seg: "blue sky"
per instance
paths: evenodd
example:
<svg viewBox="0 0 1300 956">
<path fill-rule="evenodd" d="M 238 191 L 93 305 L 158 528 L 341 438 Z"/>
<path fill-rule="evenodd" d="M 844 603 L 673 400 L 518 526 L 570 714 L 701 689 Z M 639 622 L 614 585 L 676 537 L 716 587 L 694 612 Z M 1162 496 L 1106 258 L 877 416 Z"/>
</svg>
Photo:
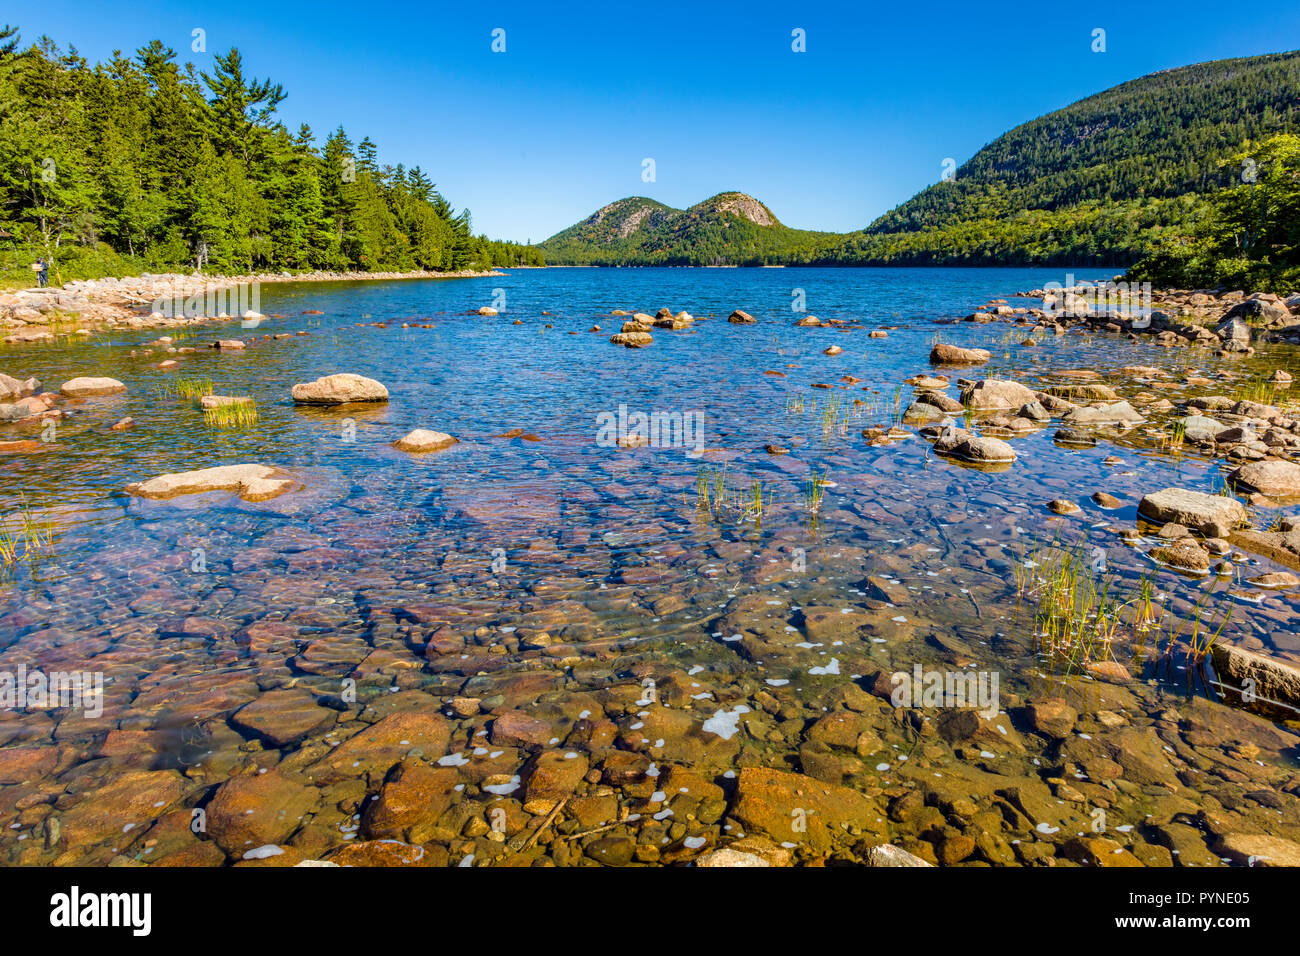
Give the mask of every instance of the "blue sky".
<svg viewBox="0 0 1300 956">
<path fill-rule="evenodd" d="M 454 205 L 472 209 L 476 231 L 500 238 L 539 241 L 618 197 L 643 194 L 680 208 L 730 188 L 755 195 L 789 226 L 844 231 L 860 228 L 939 177 L 945 157 L 960 163 L 1008 128 L 1110 86 L 1150 72 L 1212 59 L 1288 50 L 1300 45 L 1300 3 L 1128 2 L 971 4 L 945 2 L 814 4 L 752 0 L 746 3 L 500 3 L 451 12 L 434 3 L 280 2 L 105 2 L 46 0 L 0 13 L 22 29 L 25 42 L 45 33 L 94 61 L 158 38 L 203 69 L 214 52 L 238 46 L 253 74 L 283 83 L 289 94 L 280 111 L 287 126 L 308 122 L 320 137 L 341 122 L 355 141 L 368 135 L 379 145 L 381 162 L 423 166 Z M 205 29 L 207 52 L 191 52 L 193 29 Z M 805 30 L 807 52 L 792 52 L 792 30 Z M 505 53 L 492 53 L 492 30 L 505 29 Z M 1105 53 L 1091 51 L 1096 28 L 1105 29 Z M 641 179 L 645 158 L 655 160 L 655 182 Z"/>
</svg>

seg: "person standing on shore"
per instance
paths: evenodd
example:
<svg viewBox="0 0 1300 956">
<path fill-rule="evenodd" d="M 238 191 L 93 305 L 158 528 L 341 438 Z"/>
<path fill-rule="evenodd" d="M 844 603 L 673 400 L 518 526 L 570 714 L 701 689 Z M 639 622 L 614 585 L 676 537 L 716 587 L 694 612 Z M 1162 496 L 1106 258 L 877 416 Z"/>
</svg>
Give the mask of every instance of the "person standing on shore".
<svg viewBox="0 0 1300 956">
<path fill-rule="evenodd" d="M 48 271 L 49 265 L 45 259 L 42 257 L 37 259 L 37 268 L 38 287 L 43 288 L 47 287 L 48 283 Z"/>
</svg>

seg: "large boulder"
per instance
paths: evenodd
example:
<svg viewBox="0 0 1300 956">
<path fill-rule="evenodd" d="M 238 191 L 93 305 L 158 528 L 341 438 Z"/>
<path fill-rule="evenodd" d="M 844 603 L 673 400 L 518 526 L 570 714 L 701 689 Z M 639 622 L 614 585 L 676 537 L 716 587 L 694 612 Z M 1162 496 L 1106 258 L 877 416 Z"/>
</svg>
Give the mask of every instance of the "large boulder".
<svg viewBox="0 0 1300 956">
<path fill-rule="evenodd" d="M 1066 425 L 1085 426 L 1129 426 L 1138 424 L 1145 421 L 1127 401 L 1121 401 L 1097 406 L 1080 406 L 1066 413 L 1062 420 Z"/>
<path fill-rule="evenodd" d="M 1093 382 L 1075 382 L 1070 384 L 1060 385 L 1054 385 L 1047 388 L 1046 392 L 1056 397 L 1074 401 L 1114 401 L 1118 399 L 1117 393 L 1111 388 L 1101 383 Z"/>
<path fill-rule="evenodd" d="M 1257 492 L 1270 497 L 1300 497 L 1300 464 L 1287 461 L 1274 460 L 1252 462 L 1236 469 L 1227 477 L 1234 485 L 1247 491 Z"/>
<path fill-rule="evenodd" d="M 1225 414 L 1238 417 L 1258 419 L 1264 421 L 1281 416 L 1281 410 L 1275 406 L 1246 400 L 1236 402 Z"/>
<path fill-rule="evenodd" d="M 961 397 L 962 404 L 976 411 L 993 410 L 1015 410 L 1036 400 L 1035 393 L 1026 386 L 1010 380 L 986 379 L 962 390 Z"/>
<path fill-rule="evenodd" d="M 1245 320 L 1240 315 L 1232 315 L 1219 322 L 1214 329 L 1215 334 L 1224 342 L 1235 342 L 1242 345 L 1249 345 L 1251 338 L 1251 331 Z"/>
<path fill-rule="evenodd" d="M 168 473 L 143 482 L 127 484 L 126 491 L 130 494 L 151 499 L 167 499 L 182 495 L 219 491 L 235 492 L 246 501 L 255 502 L 274 498 L 294 488 L 296 483 L 274 467 L 252 464 L 241 464 L 216 467 L 180 473 Z"/>
<path fill-rule="evenodd" d="M 1247 299 L 1234 306 L 1225 313 L 1220 324 L 1234 318 L 1240 318 L 1250 324 L 1267 328 L 1273 328 L 1290 325 L 1293 320 L 1289 310 L 1283 303 L 1261 299 Z"/>
<path fill-rule="evenodd" d="M 933 446 L 935 453 L 979 464 L 1004 464 L 1016 461 L 1016 454 L 1011 445 L 1001 440 L 978 435 L 956 427 L 950 427 L 943 430 Z"/>
<path fill-rule="evenodd" d="M 123 383 L 115 379 L 107 377 L 77 377 L 65 383 L 60 389 L 60 393 L 66 397 L 77 398 L 99 396 L 124 392 L 128 389 Z"/>
<path fill-rule="evenodd" d="M 693 324 L 694 318 L 688 313 L 683 311 L 676 314 L 658 315 L 655 320 L 654 325 L 657 327 L 678 330 L 686 328 Z"/>
<path fill-rule="evenodd" d="M 1238 647 L 1215 641 L 1211 650 L 1212 661 L 1224 691 L 1230 701 L 1265 715 L 1280 719 L 1296 720 L 1300 715 L 1300 669 Z"/>
<path fill-rule="evenodd" d="M 942 411 L 954 414 L 959 414 L 963 412 L 963 407 L 961 403 L 941 392 L 932 389 L 917 392 L 916 401 L 929 405 Z"/>
<path fill-rule="evenodd" d="M 748 313 L 741 310 L 736 310 L 728 316 L 728 321 L 734 324 L 752 324 L 756 321 L 754 317 Z"/>
<path fill-rule="evenodd" d="M 387 388 L 379 381 L 351 373 L 340 373 L 318 378 L 314 382 L 295 384 L 292 388 L 292 398 L 295 403 L 304 404 L 335 405 L 359 402 L 387 402 L 389 397 Z"/>
<path fill-rule="evenodd" d="M 989 361 L 992 353 L 983 349 L 968 349 L 944 343 L 939 343 L 933 346 L 930 356 L 930 363 L 936 365 L 976 365 L 983 364 Z"/>
<path fill-rule="evenodd" d="M 947 413 L 937 407 L 921 401 L 915 401 L 908 405 L 902 416 L 903 424 L 918 425 L 944 421 L 947 417 Z"/>
<path fill-rule="evenodd" d="M 29 378 L 25 382 L 0 372 L 0 401 L 13 401 L 33 394 L 40 389 L 40 382 L 33 378 Z"/>
<path fill-rule="evenodd" d="M 1195 442 L 1210 441 L 1215 441 L 1218 435 L 1227 430 L 1227 426 L 1212 418 L 1198 415 L 1184 417 L 1179 420 L 1184 430 L 1184 435 L 1187 440 Z"/>
<path fill-rule="evenodd" d="M 639 348 L 649 345 L 652 341 L 652 337 L 648 332 L 642 331 L 625 331 L 613 335 L 610 340 L 611 344 L 621 345 L 630 348 Z"/>
<path fill-rule="evenodd" d="M 1245 509 L 1236 499 L 1220 495 L 1212 495 L 1180 488 L 1172 487 L 1145 496 L 1140 500 L 1138 514 L 1153 523 L 1162 524 L 1173 522 L 1196 530 L 1208 537 L 1224 537 L 1248 520 Z"/>
</svg>

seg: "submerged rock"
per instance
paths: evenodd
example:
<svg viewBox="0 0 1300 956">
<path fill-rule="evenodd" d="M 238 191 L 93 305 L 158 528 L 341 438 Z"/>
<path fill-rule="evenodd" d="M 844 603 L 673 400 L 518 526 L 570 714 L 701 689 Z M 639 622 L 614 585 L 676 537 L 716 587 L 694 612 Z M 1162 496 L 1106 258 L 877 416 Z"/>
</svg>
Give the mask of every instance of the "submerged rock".
<svg viewBox="0 0 1300 956">
<path fill-rule="evenodd" d="M 1246 583 L 1262 589 L 1285 590 L 1300 585 L 1300 579 L 1288 572 L 1270 572 L 1247 579 Z"/>
<path fill-rule="evenodd" d="M 1280 837 L 1261 834 L 1229 833 L 1220 838 L 1215 845 L 1216 852 L 1238 863 L 1251 866 L 1288 867 L 1300 867 L 1300 843 Z"/>
<path fill-rule="evenodd" d="M 1112 402 L 1118 400 L 1118 395 L 1108 386 L 1098 383 L 1088 382 L 1051 386 L 1044 391 L 1055 397 L 1073 401 L 1103 401 Z"/>
<path fill-rule="evenodd" d="M 151 499 L 167 499 L 182 495 L 219 491 L 236 492 L 245 501 L 254 502 L 272 499 L 293 489 L 297 484 L 277 469 L 270 466 L 251 464 L 221 466 L 181 473 L 165 474 L 143 482 L 128 484 L 125 489 L 130 494 Z"/>
<path fill-rule="evenodd" d="M 1167 546 L 1158 547 L 1149 552 L 1152 558 L 1171 567 L 1197 573 L 1207 572 L 1210 566 L 1210 555 L 1191 539 L 1184 539 Z"/>
<path fill-rule="evenodd" d="M 934 867 L 931 863 L 892 844 L 884 843 L 870 848 L 867 853 L 867 865 L 874 867 Z"/>
<path fill-rule="evenodd" d="M 709 868 L 749 867 L 762 868 L 771 867 L 770 863 L 761 856 L 729 848 L 722 848 L 705 854 L 698 858 L 695 863 L 696 867 Z"/>
<path fill-rule="evenodd" d="M 264 773 L 254 773 L 233 777 L 220 786 L 206 808 L 208 831 L 212 838 L 229 856 L 241 857 L 248 850 L 260 846 L 283 843 L 303 823 L 303 818 L 317 806 L 320 790 L 301 778 L 285 775 L 275 769 Z"/>
<path fill-rule="evenodd" d="M 1262 714 L 1279 719 L 1296 720 L 1300 715 L 1300 669 L 1265 656 L 1231 645 L 1215 642 L 1211 650 L 1211 658 L 1223 691 L 1230 702 Z"/>
<path fill-rule="evenodd" d="M 904 424 L 917 425 L 944 421 L 948 414 L 941 409 L 922 401 L 916 401 L 908 405 L 903 414 L 902 419 Z"/>
<path fill-rule="evenodd" d="M 1285 531 L 1238 531 L 1231 536 L 1231 543 L 1246 550 L 1259 554 L 1296 570 L 1300 570 L 1300 530 L 1293 528 Z"/>
<path fill-rule="evenodd" d="M 855 827 L 868 833 L 884 836 L 886 832 L 885 814 L 872 800 L 855 790 L 799 774 L 766 768 L 748 767 L 740 769 L 735 798 L 728 816 L 743 825 L 745 832 L 765 834 L 778 841 L 802 843 L 815 853 L 822 854 L 830 850 L 835 840 L 849 838 L 844 828 Z"/>
<path fill-rule="evenodd" d="M 924 374 L 920 374 L 907 379 L 906 383 L 920 389 L 942 389 L 948 387 L 950 383 L 950 379 L 946 376 L 932 376 Z"/>
<path fill-rule="evenodd" d="M 734 324 L 751 324 L 756 321 L 754 317 L 748 313 L 741 310 L 735 310 L 728 316 L 728 321 Z"/>
<path fill-rule="evenodd" d="M 320 705 L 313 694 L 297 689 L 279 689 L 266 692 L 236 711 L 230 718 L 230 724 L 240 731 L 259 738 L 276 748 L 291 746 L 326 726 L 334 723 L 336 716 L 334 711 Z"/>
<path fill-rule="evenodd" d="M 318 378 L 314 382 L 296 384 L 291 388 L 294 403 L 332 405 L 359 402 L 387 402 L 389 398 L 388 390 L 383 384 L 373 379 L 351 373 L 340 373 Z"/>
<path fill-rule="evenodd" d="M 204 409 L 210 409 L 225 406 L 249 403 L 254 401 L 253 396 L 235 396 L 213 395 L 205 395 L 200 397 L 200 407 Z"/>
<path fill-rule="evenodd" d="M 415 429 L 393 444 L 400 450 L 412 453 L 426 453 L 449 447 L 454 444 L 458 443 L 458 439 L 444 433 L 423 429 Z"/>
<path fill-rule="evenodd" d="M 1094 447 L 1097 443 L 1096 438 L 1087 432 L 1077 428 L 1063 427 L 1057 430 L 1054 435 L 1054 441 L 1059 444 L 1083 447 Z"/>
</svg>

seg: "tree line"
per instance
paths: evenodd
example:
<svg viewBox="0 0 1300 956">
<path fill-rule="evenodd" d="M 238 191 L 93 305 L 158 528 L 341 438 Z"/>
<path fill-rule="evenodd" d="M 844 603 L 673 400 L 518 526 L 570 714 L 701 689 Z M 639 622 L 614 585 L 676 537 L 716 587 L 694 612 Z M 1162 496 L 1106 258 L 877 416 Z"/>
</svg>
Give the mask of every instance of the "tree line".
<svg viewBox="0 0 1300 956">
<path fill-rule="evenodd" d="M 1248 291 L 1300 292 L 1300 136 L 1284 133 L 1256 143 L 1248 143 L 1220 163 L 1231 184 L 1210 196 L 1205 212 L 1181 230 L 1172 230 L 1156 243 L 1153 252 L 1130 270 L 1130 278 L 1156 285 L 1189 289 L 1227 287 Z"/>
<path fill-rule="evenodd" d="M 453 270 L 544 264 L 543 254 L 532 246 L 474 236 L 469 209 L 456 211 L 421 167 L 380 164 L 377 145 L 367 137 L 355 144 L 340 125 L 319 145 L 307 124 L 292 133 L 275 115 L 287 93 L 280 84 L 250 76 L 238 48 L 214 56 L 209 71 L 177 62 L 175 52 L 155 39 L 129 57 L 116 50 L 108 62 L 91 65 L 72 48 L 61 50 L 46 36 L 24 49 L 18 30 L 7 25 L 0 33 L 0 273 L 15 279 L 39 255 L 51 262 L 52 280 L 194 269 L 219 274 L 291 270 L 378 271 Z"/>
</svg>

